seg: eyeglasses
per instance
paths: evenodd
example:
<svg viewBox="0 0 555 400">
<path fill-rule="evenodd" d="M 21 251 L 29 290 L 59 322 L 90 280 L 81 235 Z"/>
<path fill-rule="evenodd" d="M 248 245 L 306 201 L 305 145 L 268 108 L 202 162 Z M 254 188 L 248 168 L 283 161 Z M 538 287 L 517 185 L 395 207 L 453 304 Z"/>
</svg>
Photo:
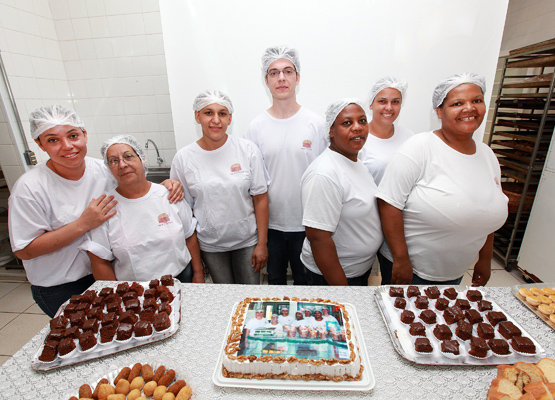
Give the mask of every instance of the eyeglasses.
<svg viewBox="0 0 555 400">
<path fill-rule="evenodd" d="M 111 158 L 107 161 L 110 167 L 115 167 L 119 166 L 120 162 L 121 161 L 122 161 L 126 164 L 128 164 L 132 163 L 137 156 L 132 154 L 127 154 L 122 156 L 121 160 L 117 158 Z"/>
<path fill-rule="evenodd" d="M 275 78 L 279 77 L 281 73 L 283 73 L 285 77 L 290 77 L 296 74 L 296 70 L 293 68 L 288 67 L 282 70 L 274 69 L 269 70 L 267 74 L 270 78 Z"/>
</svg>

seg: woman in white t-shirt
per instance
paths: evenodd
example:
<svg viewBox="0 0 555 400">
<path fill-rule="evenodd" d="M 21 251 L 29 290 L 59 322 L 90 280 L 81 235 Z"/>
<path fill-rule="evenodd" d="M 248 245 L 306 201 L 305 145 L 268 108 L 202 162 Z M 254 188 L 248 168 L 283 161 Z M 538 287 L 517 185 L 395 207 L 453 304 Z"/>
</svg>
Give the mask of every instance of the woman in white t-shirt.
<svg viewBox="0 0 555 400">
<path fill-rule="evenodd" d="M 382 244 L 383 238 L 375 195 L 376 187 L 371 175 L 363 164 L 357 158 L 358 153 L 365 143 L 368 133 L 368 125 L 364 109 L 356 99 L 345 99 L 334 103 L 328 107 L 326 114 L 326 128 L 330 136 L 330 145 L 306 170 L 301 180 L 303 209 L 303 224 L 306 230 L 306 237 L 300 259 L 304 264 L 307 283 L 313 285 L 353 285 L 366 286 L 377 251 Z"/>
<path fill-rule="evenodd" d="M 404 142 L 414 135 L 413 131 L 394 124 L 398 117 L 406 94 L 408 83 L 404 80 L 388 76 L 377 80 L 369 92 L 369 109 L 373 115 L 369 125 L 369 134 L 366 142 L 358 156 L 373 176 L 376 186 L 380 183 L 388 163 Z M 391 283 L 392 261 L 384 256 L 381 250 L 377 254 L 380 266 L 382 285 Z M 388 246 L 384 241 L 383 247 Z"/>
<path fill-rule="evenodd" d="M 137 140 L 132 135 L 121 135 L 108 140 L 102 145 L 101 152 L 107 165 L 117 181 L 118 185 L 110 194 L 118 201 L 116 215 L 88 233 L 86 241 L 81 245 L 81 249 L 88 251 L 95 280 L 147 281 L 169 274 L 184 282 L 204 283 L 204 272 L 195 231 L 196 222 L 187 203 L 183 202 L 172 204 L 168 201 L 165 187 L 147 181 L 146 174 L 147 168 L 146 157 Z"/>
<path fill-rule="evenodd" d="M 491 149 L 483 143 L 474 141 L 473 134 L 482 123 L 486 110 L 484 101 L 485 79 L 475 74 L 456 74 L 441 82 L 434 90 L 432 104 L 441 123 L 441 128 L 432 132 L 421 133 L 408 140 L 392 159 L 379 186 L 377 194 L 384 233 L 391 250 L 390 256 L 393 261 L 392 284 L 459 284 L 467 270 L 474 265 L 472 286 L 483 286 L 489 281 L 493 248 L 493 233 L 503 225 L 507 216 L 507 198 L 501 190 L 499 162 Z"/>
<path fill-rule="evenodd" d="M 172 163 L 170 176 L 183 184 L 186 198 L 198 222 L 197 231 L 203 261 L 214 283 L 260 284 L 260 270 L 265 266 L 268 259 L 267 239 L 268 221 L 268 204 L 267 189 L 269 178 L 259 149 L 251 141 L 226 134 L 227 129 L 232 120 L 233 106 L 228 96 L 216 90 L 207 90 L 198 95 L 193 104 L 195 119 L 202 129 L 202 137 L 197 141 L 181 149 L 176 155 Z"/>
<path fill-rule="evenodd" d="M 116 186 L 114 178 L 100 160 L 86 156 L 88 135 L 83 122 L 75 111 L 59 104 L 37 108 L 29 117 L 31 135 L 39 147 L 48 154 L 50 160 L 35 167 L 20 177 L 12 189 L 9 201 L 9 230 L 12 249 L 17 257 L 22 259 L 27 278 L 31 284 L 33 299 L 48 316 L 53 317 L 60 306 L 73 295 L 83 293 L 94 281 L 88 256 L 79 250 L 87 231 L 98 226 L 115 214 L 113 196 L 105 195 Z M 169 196 L 173 202 L 184 198 L 180 182 L 166 182 L 166 186 L 173 189 Z"/>
</svg>

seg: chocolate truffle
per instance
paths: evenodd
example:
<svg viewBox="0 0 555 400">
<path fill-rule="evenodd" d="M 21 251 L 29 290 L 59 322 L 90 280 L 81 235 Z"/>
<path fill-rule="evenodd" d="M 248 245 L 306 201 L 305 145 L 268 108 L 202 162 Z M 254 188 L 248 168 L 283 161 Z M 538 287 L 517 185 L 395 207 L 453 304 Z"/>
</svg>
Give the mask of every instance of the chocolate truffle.
<svg viewBox="0 0 555 400">
<path fill-rule="evenodd" d="M 469 301 L 465 299 L 457 299 L 455 302 L 455 306 L 457 306 L 461 308 L 461 310 L 469 310 L 471 307 Z"/>
<path fill-rule="evenodd" d="M 420 289 L 416 286 L 412 285 L 407 287 L 407 297 L 409 298 L 419 296 L 421 295 Z"/>
<path fill-rule="evenodd" d="M 425 310 L 420 313 L 419 317 L 424 323 L 429 324 L 435 324 L 436 322 L 436 315 L 434 311 L 430 310 Z"/>
<path fill-rule="evenodd" d="M 415 323 L 411 323 L 410 326 L 409 333 L 413 336 L 426 336 L 426 333 L 425 328 L 423 324 L 419 322 L 413 322 Z"/>
<path fill-rule="evenodd" d="M 443 295 L 451 300 L 453 300 L 457 298 L 458 294 L 458 292 L 453 288 L 447 288 L 443 291 Z"/>
<path fill-rule="evenodd" d="M 510 339 L 513 337 L 517 336 L 521 336 L 522 334 L 521 330 L 512 322 L 510 321 L 503 321 L 505 322 L 500 322 L 498 325 L 498 332 L 506 339 Z"/>
<path fill-rule="evenodd" d="M 421 353 L 429 353 L 433 352 L 433 348 L 428 338 L 417 337 L 415 341 L 415 351 Z"/>
<path fill-rule="evenodd" d="M 440 293 L 439 289 L 435 286 L 432 286 L 425 289 L 424 290 L 424 291 L 428 298 L 432 299 L 436 299 L 439 298 L 440 294 Z"/>
<path fill-rule="evenodd" d="M 154 317 L 153 325 L 155 330 L 158 331 L 162 331 L 169 328 L 171 324 L 171 321 L 169 317 L 165 312 L 157 313 Z"/>
<path fill-rule="evenodd" d="M 401 313 L 401 317 L 400 318 L 402 323 L 409 324 L 413 322 L 415 318 L 415 316 L 413 312 L 409 310 L 405 310 Z"/>
<path fill-rule="evenodd" d="M 452 333 L 450 329 L 447 325 L 443 324 L 439 324 L 437 325 L 436 325 L 433 331 L 435 337 L 439 340 L 448 340 L 452 338 Z"/>
<path fill-rule="evenodd" d="M 483 318 L 481 314 L 476 310 L 474 309 L 469 309 L 471 310 L 466 310 L 464 313 L 466 320 L 471 324 L 475 324 L 481 322 L 483 322 Z"/>
<path fill-rule="evenodd" d="M 492 310 L 492 303 L 486 300 L 482 300 L 478 301 L 478 310 L 481 312 L 488 311 Z"/>
<path fill-rule="evenodd" d="M 425 296 L 417 296 L 415 302 L 415 307 L 419 309 L 427 309 L 429 304 L 428 298 Z"/>
<path fill-rule="evenodd" d="M 399 287 L 390 287 L 389 289 L 389 293 L 390 297 L 404 297 L 404 292 L 403 288 Z"/>
<path fill-rule="evenodd" d="M 447 308 L 443 313 L 443 316 L 447 324 L 450 325 L 464 318 L 462 311 L 459 307 L 455 306 Z"/>
<path fill-rule="evenodd" d="M 457 340 L 445 340 L 441 342 L 441 352 L 444 353 L 451 353 L 455 355 L 460 355 L 459 344 Z"/>
<path fill-rule="evenodd" d="M 475 357 L 482 358 L 488 357 L 487 356 L 489 347 L 484 339 L 477 337 L 472 337 L 470 340 L 470 347 L 469 354 Z"/>
<path fill-rule="evenodd" d="M 486 314 L 486 318 L 487 318 L 491 325 L 495 326 L 499 323 L 507 320 L 507 319 L 504 313 L 496 311 L 491 311 Z"/>
<path fill-rule="evenodd" d="M 495 334 L 494 330 L 492 326 L 486 323 L 479 323 L 477 327 L 477 332 L 479 337 L 485 339 L 493 339 L 495 335 Z"/>
<path fill-rule="evenodd" d="M 511 339 L 511 345 L 515 351 L 522 353 L 532 354 L 536 353 L 536 348 L 534 344 L 530 338 L 523 336 L 516 336 Z"/>
<path fill-rule="evenodd" d="M 487 342 L 487 343 L 490 348 L 495 354 L 502 355 L 506 355 L 510 354 L 510 350 L 509 345 L 505 340 L 501 339 L 492 339 Z"/>
<path fill-rule="evenodd" d="M 406 301 L 404 298 L 396 297 L 394 303 L 394 307 L 400 309 L 405 309 L 406 307 Z"/>
<path fill-rule="evenodd" d="M 482 294 L 480 291 L 476 290 L 469 290 L 466 292 L 466 296 L 468 300 L 472 302 L 476 302 L 482 300 Z"/>
<path fill-rule="evenodd" d="M 467 322 L 463 320 L 459 320 L 457 323 L 457 327 L 455 331 L 455 334 L 462 340 L 467 340 L 471 338 L 472 336 L 472 325 Z"/>
<path fill-rule="evenodd" d="M 444 298 L 438 298 L 435 303 L 435 307 L 437 310 L 442 311 L 448 308 L 449 306 L 449 300 L 448 300 Z"/>
</svg>

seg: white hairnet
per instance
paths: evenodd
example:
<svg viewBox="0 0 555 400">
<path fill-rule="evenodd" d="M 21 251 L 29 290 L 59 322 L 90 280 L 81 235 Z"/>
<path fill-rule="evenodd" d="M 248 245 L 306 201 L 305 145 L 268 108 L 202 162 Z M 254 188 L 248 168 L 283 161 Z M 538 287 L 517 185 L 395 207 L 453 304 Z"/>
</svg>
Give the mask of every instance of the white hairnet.
<svg viewBox="0 0 555 400">
<path fill-rule="evenodd" d="M 231 100 L 229 96 L 217 90 L 209 89 L 200 93 L 195 99 L 193 105 L 193 109 L 196 111 L 200 111 L 205 107 L 211 104 L 218 104 L 227 108 L 230 114 L 234 113 L 233 106 Z"/>
<path fill-rule="evenodd" d="M 459 73 L 449 77 L 438 84 L 434 90 L 432 98 L 432 104 L 434 110 L 441 106 L 445 98 L 450 91 L 456 87 L 462 84 L 467 83 L 472 83 L 480 87 L 483 94 L 485 94 L 486 90 L 486 85 L 485 78 L 475 73 Z"/>
<path fill-rule="evenodd" d="M 297 72 L 300 73 L 300 63 L 298 51 L 294 49 L 290 48 L 286 46 L 274 46 L 266 49 L 262 57 L 262 71 L 264 76 L 267 75 L 268 69 L 272 63 L 280 59 L 284 59 L 288 60 L 292 62 Z"/>
<path fill-rule="evenodd" d="M 331 127 L 335 121 L 340 112 L 347 106 L 351 104 L 356 104 L 360 106 L 364 112 L 364 108 L 359 100 L 355 98 L 348 98 L 342 99 L 337 101 L 333 103 L 327 108 L 326 113 L 325 125 L 326 133 L 328 136 Z"/>
<path fill-rule="evenodd" d="M 84 130 L 85 126 L 83 122 L 74 110 L 72 110 L 62 105 L 56 104 L 58 105 L 53 105 L 39 108 L 30 114 L 29 120 L 32 139 L 38 139 L 39 136 L 47 130 L 57 126 L 69 125 Z"/>
<path fill-rule="evenodd" d="M 368 105 L 371 105 L 378 93 L 387 88 L 391 88 L 399 90 L 401 94 L 402 99 L 404 99 L 408 85 L 407 81 L 395 77 L 387 76 L 389 77 L 384 77 L 377 80 L 369 92 Z"/>
<path fill-rule="evenodd" d="M 112 145 L 121 143 L 129 145 L 136 153 L 140 158 L 142 162 L 144 169 L 146 175 L 148 171 L 148 165 L 145 153 L 144 152 L 139 143 L 135 137 L 131 135 L 118 135 L 107 140 L 102 144 L 101 149 L 101 154 L 104 159 L 105 164 L 108 165 L 107 151 Z"/>
</svg>

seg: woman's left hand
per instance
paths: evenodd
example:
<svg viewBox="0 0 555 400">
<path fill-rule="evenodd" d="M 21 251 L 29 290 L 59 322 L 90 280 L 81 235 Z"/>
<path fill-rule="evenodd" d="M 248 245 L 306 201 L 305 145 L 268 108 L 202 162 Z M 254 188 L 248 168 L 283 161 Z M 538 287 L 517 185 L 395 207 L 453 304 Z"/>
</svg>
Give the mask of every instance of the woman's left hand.
<svg viewBox="0 0 555 400">
<path fill-rule="evenodd" d="M 252 267 L 255 268 L 254 272 L 256 273 L 262 270 L 266 266 L 268 259 L 268 252 L 267 245 L 261 245 L 259 242 L 255 248 L 252 255 Z"/>
<path fill-rule="evenodd" d="M 192 283 L 205 283 L 205 280 L 204 273 L 195 273 L 193 274 Z"/>
<path fill-rule="evenodd" d="M 170 192 L 168 198 L 171 204 L 176 203 L 183 200 L 184 196 L 184 192 L 183 185 L 178 181 L 170 179 L 165 179 L 161 184 L 167 188 Z"/>
</svg>

